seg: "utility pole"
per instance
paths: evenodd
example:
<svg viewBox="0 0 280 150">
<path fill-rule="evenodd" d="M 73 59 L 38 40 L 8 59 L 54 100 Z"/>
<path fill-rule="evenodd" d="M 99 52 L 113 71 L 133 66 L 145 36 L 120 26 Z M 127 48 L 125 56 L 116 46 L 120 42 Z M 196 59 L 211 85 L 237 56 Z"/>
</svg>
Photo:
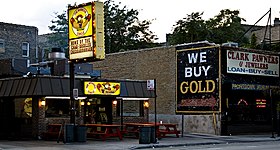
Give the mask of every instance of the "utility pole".
<svg viewBox="0 0 280 150">
<path fill-rule="evenodd" d="M 73 92 L 74 86 L 74 79 L 75 81 L 74 77 L 75 79 L 74 74 L 74 64 L 73 62 L 69 62 L 69 66 L 70 80 L 70 123 L 75 125 L 75 101 Z"/>
</svg>

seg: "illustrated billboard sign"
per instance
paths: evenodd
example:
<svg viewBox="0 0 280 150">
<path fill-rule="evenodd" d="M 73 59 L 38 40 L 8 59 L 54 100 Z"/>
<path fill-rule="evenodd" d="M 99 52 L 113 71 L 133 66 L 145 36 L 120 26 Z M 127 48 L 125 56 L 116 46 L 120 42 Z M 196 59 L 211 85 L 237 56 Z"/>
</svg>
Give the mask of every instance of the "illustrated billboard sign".
<svg viewBox="0 0 280 150">
<path fill-rule="evenodd" d="M 84 82 L 84 94 L 87 95 L 120 95 L 120 83 L 116 82 L 95 82 L 88 81 Z"/>
<path fill-rule="evenodd" d="M 265 54 L 255 53 L 240 51 L 227 50 L 227 73 L 240 74 L 253 75 L 266 76 L 279 77 L 279 56 L 273 55 L 269 55 Z"/>
<path fill-rule="evenodd" d="M 177 79 L 176 83 L 177 88 L 176 101 L 177 99 L 176 113 L 193 113 L 210 112 L 219 111 L 220 106 L 219 103 L 219 87 L 218 80 L 219 70 L 218 72 L 219 64 L 219 53 L 218 48 L 214 47 L 210 48 L 185 49 L 181 50 L 177 50 Z"/>
<path fill-rule="evenodd" d="M 69 59 L 72 60 L 83 59 L 91 61 L 96 60 L 101 60 L 105 58 L 104 39 L 104 19 L 103 2 L 92 2 L 84 4 L 76 6 L 69 7 L 68 11 L 69 43 Z"/>
</svg>

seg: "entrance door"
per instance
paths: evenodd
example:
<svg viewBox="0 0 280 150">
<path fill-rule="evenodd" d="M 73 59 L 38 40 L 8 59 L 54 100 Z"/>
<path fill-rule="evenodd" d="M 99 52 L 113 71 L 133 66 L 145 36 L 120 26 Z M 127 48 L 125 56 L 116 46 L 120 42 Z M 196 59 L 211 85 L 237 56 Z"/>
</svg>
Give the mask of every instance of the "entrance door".
<svg viewBox="0 0 280 150">
<path fill-rule="evenodd" d="M 12 131 L 16 129 L 14 128 L 16 125 L 14 111 L 14 103 L 12 99 L 0 99 L 0 121 L 1 119 L 0 128 L 0 139 L 6 139 L 11 137 L 12 135 L 10 134 L 14 132 Z"/>
<path fill-rule="evenodd" d="M 257 133 L 270 132 L 271 130 L 271 112 L 270 101 L 265 97 L 261 91 L 238 90 L 234 91 L 232 91 L 228 100 L 228 132 L 231 134 L 240 134 Z"/>
<path fill-rule="evenodd" d="M 83 107 L 84 111 L 85 120 L 83 121 L 86 123 L 92 123 L 107 124 L 111 124 L 112 122 L 112 99 L 110 98 L 93 98 L 95 99 L 91 99 L 87 100 L 87 101 Z"/>
</svg>

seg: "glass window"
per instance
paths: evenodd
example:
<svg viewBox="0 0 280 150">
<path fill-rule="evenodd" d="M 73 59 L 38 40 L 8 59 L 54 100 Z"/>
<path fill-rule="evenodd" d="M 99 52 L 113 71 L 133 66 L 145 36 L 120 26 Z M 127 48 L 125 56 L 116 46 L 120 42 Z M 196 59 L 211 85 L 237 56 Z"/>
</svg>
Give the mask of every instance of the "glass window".
<svg viewBox="0 0 280 150">
<path fill-rule="evenodd" d="M 5 44 L 3 39 L 0 39 L 0 53 L 4 53 L 5 51 Z"/>
<path fill-rule="evenodd" d="M 22 45 L 22 56 L 25 57 L 29 57 L 29 43 L 27 42 L 23 42 Z"/>
<path fill-rule="evenodd" d="M 46 99 L 46 104 L 45 111 L 46 109 L 45 113 L 46 117 L 68 117 L 70 112 L 69 110 L 70 106 L 70 100 L 68 99 Z"/>
<path fill-rule="evenodd" d="M 139 117 L 143 117 L 144 115 L 144 110 L 143 101 L 123 101 L 123 116 L 127 116 L 126 117 L 130 116 Z M 117 103 L 117 113 L 120 117 L 121 115 L 121 110 L 120 103 Z"/>
</svg>

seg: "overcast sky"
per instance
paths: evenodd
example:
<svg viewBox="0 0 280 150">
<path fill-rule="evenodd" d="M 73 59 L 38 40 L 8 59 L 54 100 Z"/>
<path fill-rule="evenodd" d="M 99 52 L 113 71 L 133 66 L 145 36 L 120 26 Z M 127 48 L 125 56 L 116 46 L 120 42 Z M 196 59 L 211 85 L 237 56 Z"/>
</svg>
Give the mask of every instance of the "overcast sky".
<svg viewBox="0 0 280 150">
<path fill-rule="evenodd" d="M 280 0 L 169 0 L 171 1 L 163 0 L 115 0 L 115 2 L 121 2 L 122 5 L 126 5 L 131 9 L 135 9 L 139 10 L 139 18 L 142 20 L 146 19 L 153 20 L 150 28 L 159 38 L 158 42 L 164 42 L 166 33 L 172 33 L 172 26 L 180 19 L 184 18 L 187 14 L 191 14 L 193 12 L 204 12 L 203 19 L 211 18 L 218 14 L 222 9 L 239 10 L 240 12 L 240 16 L 246 19 L 247 21 L 242 23 L 249 24 L 253 24 L 259 20 L 271 7 L 272 11 L 272 24 L 275 17 L 280 17 Z M 79 4 L 91 1 L 89 0 L 4 0 L 1 1 L 0 18 L 0 22 L 2 22 L 32 26 L 36 26 L 39 30 L 39 34 L 43 34 L 50 33 L 48 26 L 51 25 L 51 21 L 55 16 L 54 12 L 60 13 L 67 9 L 68 4 L 72 5 L 76 2 Z M 266 25 L 268 19 L 267 15 L 258 25 Z"/>
</svg>

